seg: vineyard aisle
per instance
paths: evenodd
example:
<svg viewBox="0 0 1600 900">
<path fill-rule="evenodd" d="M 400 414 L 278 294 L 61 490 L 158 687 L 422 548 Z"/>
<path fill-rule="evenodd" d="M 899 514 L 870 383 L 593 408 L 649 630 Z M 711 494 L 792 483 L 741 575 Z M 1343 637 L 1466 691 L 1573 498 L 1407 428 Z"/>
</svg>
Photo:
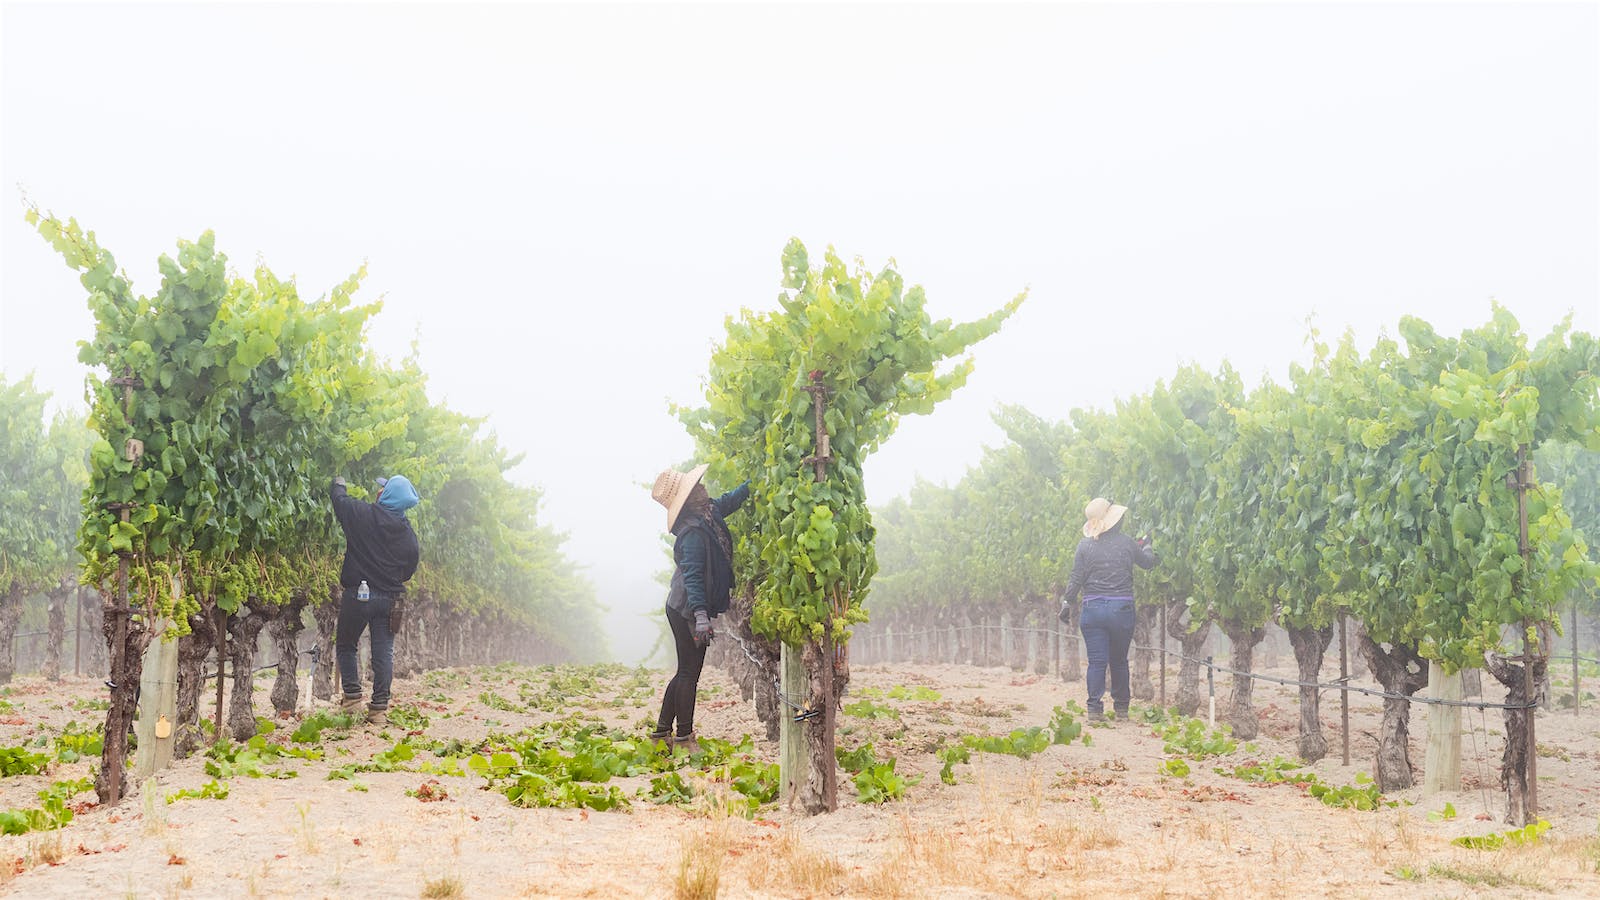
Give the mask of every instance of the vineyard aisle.
<svg viewBox="0 0 1600 900">
<path fill-rule="evenodd" d="M 1450 844 L 1453 838 L 1506 832 L 1496 784 L 1500 721 L 1471 714 L 1462 767 L 1466 790 L 1423 799 L 1416 789 L 1385 796 L 1375 811 L 1330 808 L 1293 784 L 1262 784 L 1217 773 L 1293 755 L 1299 724 L 1292 689 L 1259 686 L 1260 738 L 1209 758 L 1167 752 L 1149 723 L 1086 728 L 1090 740 L 1048 745 L 1027 759 L 975 749 L 944 784 L 936 748 L 1050 723 L 1055 709 L 1083 703 L 1082 685 L 1009 670 L 950 665 L 856 666 L 840 727 L 840 748 L 854 751 L 870 740 L 877 760 L 896 759 L 899 774 L 917 780 L 899 801 L 864 804 L 843 772 L 839 813 L 814 819 L 755 799 L 777 746 L 758 740 L 723 763 L 595 780 L 579 795 L 598 808 L 517 808 L 502 790 L 485 790 L 495 761 L 471 762 L 482 746 L 566 733 L 565 750 L 585 746 L 580 725 L 615 728 L 619 738 L 642 733 L 664 674 L 620 667 L 447 669 L 396 682 L 396 712 L 386 731 L 278 723 L 256 750 L 183 759 L 114 810 L 86 805 L 64 829 L 0 836 L 0 893 L 17 897 L 147 896 L 524 896 L 665 897 L 716 881 L 721 896 L 1356 896 L 1596 896 L 1600 776 L 1590 752 L 1597 719 L 1553 714 L 1540 718 L 1541 776 L 1550 779 L 1543 812 L 1553 827 L 1532 845 L 1480 851 Z M 87 775 L 93 756 L 71 760 L 68 722 L 94 722 L 103 688 L 84 678 L 57 685 L 26 676 L 5 694 L 0 746 L 49 757 L 45 770 L 0 778 L 0 809 L 37 807 L 40 790 Z M 732 739 L 764 730 L 724 670 L 708 669 L 702 681 L 701 735 Z M 1354 700 L 1353 766 L 1342 769 L 1336 755 L 1309 768 L 1324 785 L 1352 785 L 1375 751 L 1380 706 Z M 617 764 L 606 753 L 574 754 L 597 771 Z M 256 710 L 267 711 L 270 680 L 257 682 Z M 1411 733 L 1420 748 L 1427 716 L 1418 713 Z M 167 799 L 183 791 L 227 796 Z M 759 804 L 749 819 L 728 810 Z"/>
</svg>

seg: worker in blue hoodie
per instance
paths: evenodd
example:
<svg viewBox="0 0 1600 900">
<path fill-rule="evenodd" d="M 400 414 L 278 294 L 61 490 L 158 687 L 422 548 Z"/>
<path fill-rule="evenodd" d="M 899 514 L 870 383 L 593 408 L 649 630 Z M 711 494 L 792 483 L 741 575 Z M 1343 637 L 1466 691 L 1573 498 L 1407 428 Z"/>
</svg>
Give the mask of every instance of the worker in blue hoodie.
<svg viewBox="0 0 1600 900">
<path fill-rule="evenodd" d="M 359 711 L 364 696 L 356 662 L 359 639 L 369 626 L 373 688 L 367 715 L 368 722 L 384 724 L 391 695 L 394 637 L 401 625 L 405 585 L 419 564 L 419 542 L 405 513 L 421 501 L 415 488 L 404 475 L 377 480 L 379 491 L 375 503 L 364 503 L 348 496 L 344 478 L 335 478 L 331 488 L 332 505 L 347 542 L 340 578 L 342 596 L 336 630 L 336 653 L 343 689 L 342 710 Z"/>
</svg>

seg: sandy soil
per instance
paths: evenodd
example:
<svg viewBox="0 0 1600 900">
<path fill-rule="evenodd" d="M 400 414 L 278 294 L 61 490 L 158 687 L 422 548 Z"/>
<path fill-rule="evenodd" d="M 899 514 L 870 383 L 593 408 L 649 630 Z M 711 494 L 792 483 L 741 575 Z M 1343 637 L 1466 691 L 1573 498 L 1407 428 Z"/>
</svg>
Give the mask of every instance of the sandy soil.
<svg viewBox="0 0 1600 900">
<path fill-rule="evenodd" d="M 634 897 L 719 896 L 1100 897 L 1600 896 L 1600 840 L 1596 833 L 1600 712 L 1540 716 L 1542 810 L 1554 827 L 1537 845 L 1490 852 L 1451 846 L 1450 838 L 1506 830 L 1497 780 L 1500 716 L 1471 713 L 1462 767 L 1466 790 L 1424 798 L 1419 790 L 1389 797 L 1403 804 L 1373 812 L 1331 809 L 1291 785 L 1254 785 L 1215 773 L 1212 767 L 1293 754 L 1297 712 L 1290 690 L 1258 684 L 1263 736 L 1222 759 L 1195 762 L 1187 779 L 1161 775 L 1162 745 L 1149 727 L 1128 723 L 1091 728 L 1092 743 L 1055 746 L 1028 760 L 976 752 L 953 787 L 940 782 L 934 748 L 944 739 L 1046 724 L 1054 706 L 1083 698 L 1083 684 L 966 665 L 857 668 L 851 690 L 923 685 L 940 692 L 940 700 L 874 700 L 897 711 L 891 718 L 841 717 L 843 745 L 872 740 L 879 756 L 894 755 L 902 772 L 924 776 L 902 802 L 860 805 L 846 776 L 840 812 L 811 819 L 771 806 L 750 820 L 728 814 L 714 783 L 688 806 L 656 806 L 638 799 L 627 812 L 515 808 L 475 776 L 437 778 L 450 799 L 424 803 L 406 794 L 431 778 L 416 771 L 360 774 L 357 782 L 326 779 L 328 771 L 387 750 L 404 732 L 367 726 L 325 741 L 327 760 L 291 762 L 296 779 L 232 778 L 228 799 L 164 802 L 165 795 L 210 781 L 196 758 L 160 773 L 151 789 L 111 810 L 89 808 L 59 831 L 0 837 L 0 893 L 22 897 L 515 897 Z M 485 703 L 551 676 L 526 670 L 478 669 L 441 672 L 396 685 L 397 703 L 416 705 L 429 715 L 428 737 L 472 741 L 551 718 L 552 712 L 499 709 Z M 25 678 L 11 686 L 0 727 L 0 747 L 55 735 L 68 720 L 100 722 L 104 713 L 85 707 L 104 689 L 86 680 L 56 685 Z M 618 726 L 636 730 L 652 716 L 666 674 L 613 672 L 596 694 L 570 704 Z M 1313 767 L 1323 781 L 1347 785 L 1370 766 L 1379 710 L 1375 698 L 1352 698 L 1352 767 L 1339 764 L 1337 697 L 1323 707 L 1334 756 Z M 761 729 L 724 674 L 708 670 L 702 682 L 701 733 L 732 739 Z M 54 764 L 48 774 L 0 778 L 0 808 L 36 806 L 35 794 L 54 781 L 83 776 L 89 763 Z M 1427 715 L 1417 709 L 1412 720 L 1413 762 L 1421 768 Z M 1452 820 L 1429 819 L 1448 802 L 1459 812 Z M 775 746 L 757 741 L 757 755 L 775 760 Z M 617 781 L 632 796 L 648 779 Z M 257 711 L 269 707 L 260 682 Z"/>
</svg>

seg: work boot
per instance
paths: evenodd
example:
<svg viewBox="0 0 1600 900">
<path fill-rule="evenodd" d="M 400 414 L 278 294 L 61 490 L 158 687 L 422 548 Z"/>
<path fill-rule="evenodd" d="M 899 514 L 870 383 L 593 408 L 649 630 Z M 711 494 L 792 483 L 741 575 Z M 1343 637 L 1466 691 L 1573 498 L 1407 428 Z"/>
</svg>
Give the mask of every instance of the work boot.
<svg viewBox="0 0 1600 900">
<path fill-rule="evenodd" d="M 674 748 L 682 748 L 686 753 L 693 754 L 699 752 L 700 748 L 697 739 L 697 735 L 694 731 L 685 736 L 682 735 L 674 736 L 672 740 Z"/>
<path fill-rule="evenodd" d="M 388 708 L 368 708 L 366 715 L 366 724 L 381 727 L 387 726 L 388 721 Z"/>
<path fill-rule="evenodd" d="M 346 713 L 354 715 L 358 718 L 363 706 L 363 697 L 359 695 L 354 696 L 344 695 L 338 703 L 338 710 L 342 713 Z"/>
<path fill-rule="evenodd" d="M 1087 720 L 1092 723 L 1096 723 L 1105 722 L 1107 717 L 1102 711 L 1091 711 L 1087 713 Z"/>
</svg>

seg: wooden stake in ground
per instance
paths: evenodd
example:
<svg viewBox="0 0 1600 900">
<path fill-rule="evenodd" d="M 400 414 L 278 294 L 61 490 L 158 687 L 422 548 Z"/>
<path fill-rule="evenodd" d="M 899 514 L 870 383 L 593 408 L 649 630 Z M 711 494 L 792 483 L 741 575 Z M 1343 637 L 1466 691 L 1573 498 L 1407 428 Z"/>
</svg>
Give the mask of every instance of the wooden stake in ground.
<svg viewBox="0 0 1600 900">
<path fill-rule="evenodd" d="M 1340 654 L 1341 714 L 1342 748 L 1342 765 L 1348 767 L 1350 763 L 1349 696 L 1348 686 L 1349 672 L 1349 660 L 1347 644 L 1347 629 L 1345 613 L 1341 610 L 1338 619 Z"/>
<path fill-rule="evenodd" d="M 792 797 L 798 796 L 808 814 L 837 810 L 837 762 L 834 751 L 839 698 L 849 677 L 843 649 L 835 645 L 830 634 L 819 639 L 800 647 L 783 647 L 785 682 L 779 686 L 787 697 L 795 696 L 789 689 L 794 657 L 799 657 L 805 673 L 799 683 L 804 684 L 810 715 L 804 722 L 790 722 L 787 730 L 779 730 L 783 742 L 779 776 Z M 813 397 L 815 453 L 803 461 L 813 467 L 816 482 L 826 482 L 828 465 L 833 459 L 825 423 L 826 399 L 831 392 L 822 382 L 822 372 L 811 372 L 810 383 L 803 388 Z M 806 777 L 802 781 L 798 773 L 797 760 L 808 760 Z M 834 597 L 835 612 L 839 612 L 840 598 Z M 794 719 L 793 711 L 785 711 L 786 718 Z"/>
<path fill-rule="evenodd" d="M 1428 738 L 1424 766 L 1424 795 L 1456 791 L 1460 789 L 1461 706 L 1434 704 L 1429 706 L 1428 721 Z M 1429 660 L 1429 677 L 1430 693 L 1437 699 L 1458 700 L 1462 699 L 1462 677 L 1459 671 L 1446 676 L 1440 662 Z"/>
<path fill-rule="evenodd" d="M 781 661 L 779 742 L 780 746 L 780 783 L 781 797 L 791 808 L 805 792 L 808 781 L 808 759 L 805 722 L 796 720 L 796 711 L 790 707 L 793 698 L 806 695 L 808 684 L 800 650 L 787 644 L 780 644 Z"/>
<path fill-rule="evenodd" d="M 1530 707 L 1526 712 L 1525 797 L 1524 826 L 1538 820 L 1537 776 L 1536 708 Z M 1531 556 L 1526 495 L 1528 489 L 1534 487 L 1532 465 L 1527 455 L 1527 445 L 1523 444 L 1518 449 L 1518 467 L 1516 472 L 1519 527 L 1519 549 L 1524 561 L 1524 573 L 1528 568 Z M 1527 703 L 1533 703 L 1535 696 L 1534 688 L 1535 648 L 1543 655 L 1544 648 L 1536 644 L 1531 622 L 1523 621 L 1524 652 L 1523 657 L 1524 694 Z"/>
<path fill-rule="evenodd" d="M 134 779 L 141 783 L 156 772 L 170 765 L 176 742 L 177 703 L 178 639 L 164 637 L 152 641 L 146 651 L 142 666 L 140 714 L 136 726 L 138 741 L 134 772 Z M 153 624 L 153 633 L 164 635 L 168 624 L 164 619 Z"/>
</svg>

